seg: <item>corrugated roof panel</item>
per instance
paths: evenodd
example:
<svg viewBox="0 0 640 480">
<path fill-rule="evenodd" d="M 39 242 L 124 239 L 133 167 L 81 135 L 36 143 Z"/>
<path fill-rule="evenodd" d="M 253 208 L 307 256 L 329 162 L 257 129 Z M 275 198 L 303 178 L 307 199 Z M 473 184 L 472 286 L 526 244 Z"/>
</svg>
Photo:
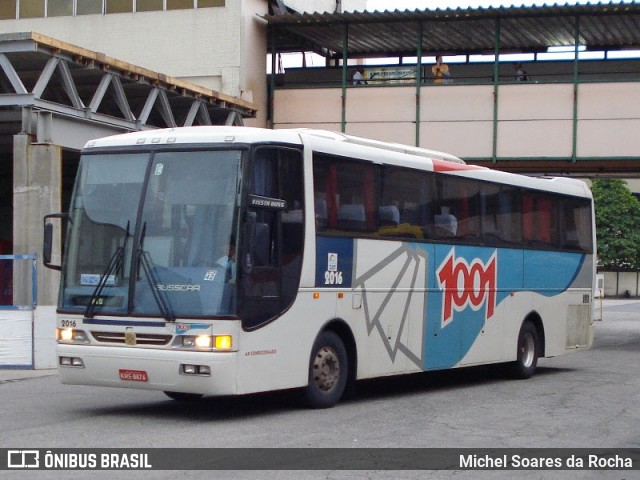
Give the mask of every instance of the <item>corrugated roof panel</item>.
<svg viewBox="0 0 640 480">
<path fill-rule="evenodd" d="M 634 46 L 640 48 L 640 2 L 611 1 L 575 5 L 558 3 L 532 7 L 524 6 L 422 10 L 398 10 L 378 12 L 313 13 L 264 16 L 271 26 L 280 30 L 278 51 L 309 49 L 320 51 L 325 48 L 342 55 L 344 27 L 347 23 L 349 30 L 349 57 L 392 54 L 408 54 L 416 51 L 418 24 L 423 26 L 423 51 L 469 53 L 494 49 L 496 19 L 500 19 L 500 48 L 506 50 L 542 50 L 550 46 L 574 44 L 575 18 L 580 17 L 580 40 L 586 44 L 607 48 Z"/>
</svg>

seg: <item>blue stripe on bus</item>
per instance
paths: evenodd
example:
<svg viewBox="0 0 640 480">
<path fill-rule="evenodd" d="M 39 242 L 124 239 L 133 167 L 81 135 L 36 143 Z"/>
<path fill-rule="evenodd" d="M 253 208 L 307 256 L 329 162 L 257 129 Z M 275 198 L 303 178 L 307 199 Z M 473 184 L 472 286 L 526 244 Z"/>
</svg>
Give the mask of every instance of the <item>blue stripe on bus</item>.
<svg viewBox="0 0 640 480">
<path fill-rule="evenodd" d="M 516 291 L 529 291 L 548 297 L 559 295 L 571 287 L 589 287 L 591 272 L 585 272 L 585 255 L 580 253 L 561 252 L 409 242 L 404 246 L 424 252 L 428 267 L 424 284 L 427 290 L 425 311 L 422 367 L 426 370 L 450 368 L 458 364 L 471 348 L 487 322 L 494 321 L 493 316 L 500 305 Z M 354 248 L 354 238 L 324 237 L 318 236 L 316 242 L 316 288 L 329 287 L 351 288 L 355 269 Z M 445 285 L 447 275 L 458 275 Z M 465 290 L 460 283 L 465 277 L 468 283 Z M 389 279 L 390 287 L 395 277 Z"/>
<path fill-rule="evenodd" d="M 486 322 L 491 322 L 488 312 L 489 295 L 481 296 L 480 292 L 476 292 L 476 297 L 483 299 L 481 307 L 465 305 L 458 312 L 454 307 L 449 322 L 443 323 L 446 296 L 438 282 L 437 271 L 454 247 L 456 260 L 463 260 L 469 265 L 477 258 L 484 266 L 496 251 L 497 289 L 495 295 L 495 310 L 514 291 L 531 291 L 549 297 L 560 294 L 573 286 L 584 264 L 585 255 L 575 253 L 521 250 L 513 249 L 496 249 L 492 248 L 436 245 L 433 266 L 429 280 L 429 291 L 427 295 L 426 323 L 423 364 L 424 369 L 450 368 L 459 363 L 469 351 L 481 332 Z M 456 298 L 460 299 L 463 295 L 459 293 Z"/>
</svg>

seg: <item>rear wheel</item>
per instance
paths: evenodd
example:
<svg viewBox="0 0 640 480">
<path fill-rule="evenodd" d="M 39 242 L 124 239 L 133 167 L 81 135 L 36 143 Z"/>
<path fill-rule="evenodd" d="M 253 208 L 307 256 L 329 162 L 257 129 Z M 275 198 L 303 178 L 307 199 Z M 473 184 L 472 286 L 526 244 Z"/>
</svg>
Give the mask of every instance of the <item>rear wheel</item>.
<svg viewBox="0 0 640 480">
<path fill-rule="evenodd" d="M 345 347 L 339 336 L 331 331 L 324 331 L 317 338 L 312 349 L 309 367 L 308 384 L 304 391 L 306 403 L 313 408 L 328 408 L 334 406 L 341 398 L 345 390 L 348 374 L 348 359 Z"/>
<path fill-rule="evenodd" d="M 533 375 L 536 369 L 537 365 L 539 346 L 539 339 L 537 329 L 533 323 L 529 321 L 525 321 L 522 326 L 519 334 L 517 346 L 517 360 L 511 364 L 511 371 L 514 377 L 520 379 L 528 379 Z"/>
<path fill-rule="evenodd" d="M 184 402 L 194 402 L 199 400 L 204 396 L 201 394 L 197 394 L 180 392 L 164 391 L 163 393 L 172 399 L 177 401 Z"/>
</svg>

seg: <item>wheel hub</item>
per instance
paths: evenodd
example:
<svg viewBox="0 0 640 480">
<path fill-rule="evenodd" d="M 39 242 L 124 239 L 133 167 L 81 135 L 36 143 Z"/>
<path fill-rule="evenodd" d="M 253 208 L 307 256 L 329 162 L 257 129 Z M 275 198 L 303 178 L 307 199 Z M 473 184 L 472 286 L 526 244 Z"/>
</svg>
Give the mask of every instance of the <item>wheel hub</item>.
<svg viewBox="0 0 640 480">
<path fill-rule="evenodd" d="M 331 347 L 323 347 L 317 354 L 314 361 L 313 370 L 314 382 L 320 391 L 327 392 L 333 389 L 338 384 L 340 369 L 339 360 L 336 352 Z"/>
<path fill-rule="evenodd" d="M 521 356 L 523 365 L 528 368 L 532 365 L 535 357 L 535 344 L 533 336 L 531 334 L 527 334 L 524 338 L 521 348 Z"/>
</svg>

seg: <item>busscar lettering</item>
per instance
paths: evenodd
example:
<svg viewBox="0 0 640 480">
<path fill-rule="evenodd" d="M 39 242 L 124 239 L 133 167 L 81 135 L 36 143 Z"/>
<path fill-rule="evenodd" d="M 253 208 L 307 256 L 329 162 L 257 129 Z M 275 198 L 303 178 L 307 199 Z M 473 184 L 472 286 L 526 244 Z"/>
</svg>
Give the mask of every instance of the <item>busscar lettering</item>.
<svg viewBox="0 0 640 480">
<path fill-rule="evenodd" d="M 161 291 L 176 292 L 196 292 L 200 291 L 200 285 L 188 284 L 157 284 L 156 286 L 157 290 Z"/>
<path fill-rule="evenodd" d="M 495 299 L 497 283 L 497 252 L 496 250 L 486 264 L 479 259 L 475 259 L 469 264 L 464 258 L 455 256 L 455 247 L 450 252 L 437 271 L 437 277 L 440 288 L 443 289 L 443 306 L 441 323 L 443 328 L 452 321 L 454 311 L 462 311 L 469 307 L 476 312 L 486 305 L 485 320 L 493 316 L 495 308 Z"/>
</svg>

